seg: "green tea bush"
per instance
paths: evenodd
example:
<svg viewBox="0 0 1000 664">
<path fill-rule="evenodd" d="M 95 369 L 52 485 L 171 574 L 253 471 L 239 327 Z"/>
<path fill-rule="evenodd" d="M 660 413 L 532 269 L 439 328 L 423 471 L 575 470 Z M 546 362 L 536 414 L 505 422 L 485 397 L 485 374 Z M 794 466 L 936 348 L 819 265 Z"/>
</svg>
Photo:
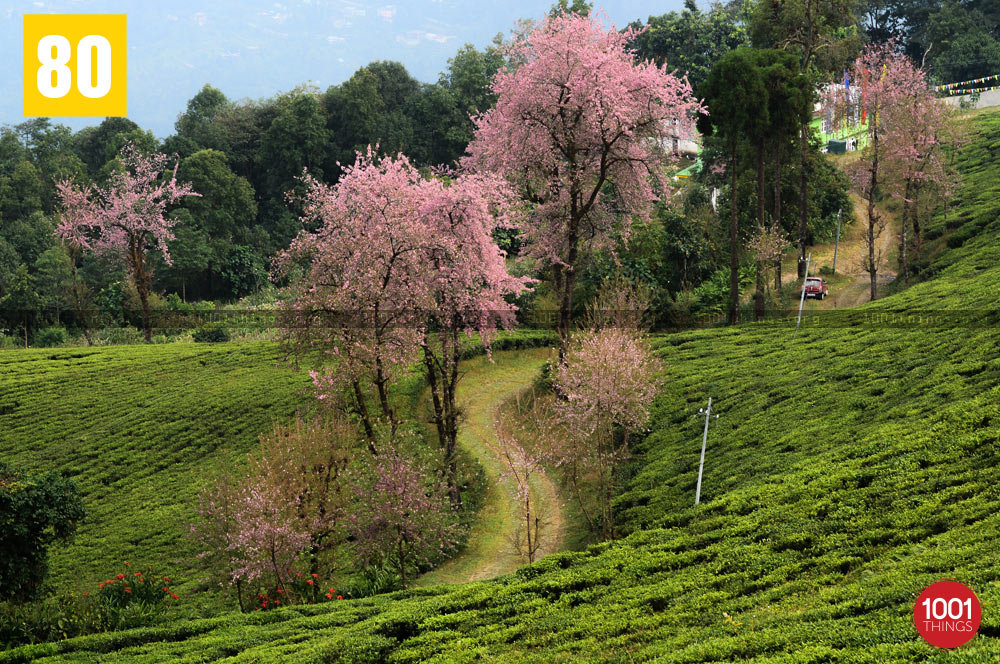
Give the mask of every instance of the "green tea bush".
<svg viewBox="0 0 1000 664">
<path fill-rule="evenodd" d="M 44 347 L 53 347 L 60 346 L 66 343 L 67 337 L 67 333 L 65 328 L 60 326 L 41 328 L 35 335 L 35 344 Z"/>
<path fill-rule="evenodd" d="M 215 343 L 228 342 L 230 338 L 229 330 L 221 323 L 207 323 L 194 331 L 192 336 L 194 341 L 200 343 Z"/>
<path fill-rule="evenodd" d="M 997 661 L 1000 657 L 1000 622 L 993 608 L 1000 599 L 1000 567 L 996 539 L 1000 521 L 1000 358 L 995 325 L 968 318 L 970 312 L 994 310 L 1000 291 L 1000 231 L 988 223 L 957 247 L 948 247 L 943 234 L 926 246 L 931 261 L 920 283 L 837 318 L 807 320 L 796 334 L 785 325 L 762 323 L 657 336 L 653 343 L 667 366 L 663 391 L 654 404 L 650 434 L 635 444 L 640 466 L 613 502 L 627 536 L 583 551 L 558 553 L 492 581 L 418 589 L 337 602 L 91 636 L 0 652 L 0 662 L 47 661 L 235 661 L 540 662 L 838 662 L 884 664 Z M 955 652 L 937 651 L 922 640 L 913 627 L 913 605 L 922 589 L 942 578 L 957 578 L 977 592 L 985 609 L 980 635 Z M 992 155 L 1000 141 L 1000 113 L 975 115 L 972 141 L 955 159 L 965 179 L 959 196 L 969 221 L 1000 210 L 1000 164 Z M 695 415 L 711 395 L 717 419 L 710 424 L 700 506 L 693 505 L 704 421 Z M 32 358 L 35 367 L 50 367 L 40 351 L 4 354 Z M 955 316 L 934 321 L 927 312 L 956 312 Z M 206 363 L 226 361 L 198 347 Z M 926 227 L 943 226 L 938 215 Z"/>
</svg>

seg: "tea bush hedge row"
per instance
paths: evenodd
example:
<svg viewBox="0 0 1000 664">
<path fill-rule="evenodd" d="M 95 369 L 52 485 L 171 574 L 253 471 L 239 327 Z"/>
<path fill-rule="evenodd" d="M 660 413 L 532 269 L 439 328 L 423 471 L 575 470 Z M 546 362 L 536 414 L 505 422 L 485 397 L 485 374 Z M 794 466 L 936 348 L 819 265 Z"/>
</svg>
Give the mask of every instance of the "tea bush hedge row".
<svg viewBox="0 0 1000 664">
<path fill-rule="evenodd" d="M 0 662 L 278 662 L 758 662 L 781 663 L 992 662 L 1000 659 L 1000 359 L 997 327 L 972 314 L 995 308 L 1000 294 L 1000 227 L 987 216 L 1000 216 L 1000 165 L 982 151 L 1000 139 L 1000 115 L 976 116 L 973 141 L 956 161 L 968 177 L 950 214 L 978 227 L 958 246 L 948 246 L 948 227 L 929 245 L 931 279 L 849 313 L 810 317 L 800 332 L 772 322 L 658 337 L 655 345 L 667 365 L 666 385 L 656 403 L 651 433 L 638 446 L 642 462 L 615 500 L 627 537 L 578 552 L 556 554 L 494 581 L 427 588 L 323 606 L 280 610 L 261 616 L 230 615 L 161 628 L 79 638 L 0 654 Z M 975 589 L 985 610 L 979 636 L 956 652 L 937 651 L 922 641 L 911 624 L 914 601 L 923 587 L 940 578 L 956 578 Z M 696 413 L 711 394 L 719 419 L 711 423 L 701 505 L 693 506 L 702 421 Z M 943 214 L 928 225 L 939 230 L 949 223 Z"/>
</svg>

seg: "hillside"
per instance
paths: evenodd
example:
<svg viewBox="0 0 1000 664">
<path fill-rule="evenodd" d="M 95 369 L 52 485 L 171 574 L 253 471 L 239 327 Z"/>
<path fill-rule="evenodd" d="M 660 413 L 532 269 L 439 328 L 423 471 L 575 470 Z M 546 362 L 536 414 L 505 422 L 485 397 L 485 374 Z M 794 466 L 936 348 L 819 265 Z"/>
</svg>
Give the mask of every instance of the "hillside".
<svg viewBox="0 0 1000 664">
<path fill-rule="evenodd" d="M 280 364 L 279 350 L 271 342 L 217 345 L 187 344 L 0 351 L 0 457 L 33 473 L 55 468 L 71 476 L 81 487 L 88 514 L 71 547 L 54 547 L 51 557 L 53 587 L 83 589 L 118 571 L 126 560 L 143 565 L 151 564 L 189 582 L 177 587 L 184 595 L 194 587 L 192 573 L 180 574 L 196 551 L 183 535 L 192 515 L 190 502 L 177 500 L 177 496 L 191 496 L 200 484 L 207 463 L 237 459 L 255 446 L 259 435 L 307 403 L 308 376 Z"/>
<path fill-rule="evenodd" d="M 597 661 L 620 662 L 992 662 L 1000 658 L 1000 554 L 995 540 L 1000 523 L 1000 361 L 995 322 L 981 310 L 995 308 L 1000 289 L 1000 164 L 993 153 L 1000 144 L 1000 114 L 981 114 L 974 119 L 975 137 L 957 160 L 967 179 L 950 210 L 927 225 L 933 260 L 922 268 L 923 283 L 843 315 L 812 315 L 798 333 L 786 325 L 763 324 L 662 336 L 656 344 L 668 367 L 666 387 L 655 405 L 653 430 L 642 445 L 643 456 L 617 503 L 628 537 L 581 552 L 556 554 L 494 581 L 417 589 L 373 598 L 249 615 L 233 615 L 26 647 L 0 654 L 0 662 L 382 662 L 520 662 Z M 985 610 L 979 636 L 956 653 L 933 650 L 916 635 L 911 618 L 915 597 L 930 581 L 956 577 L 977 592 Z M 711 395 L 720 418 L 712 423 L 701 506 L 692 507 L 701 424 L 695 413 Z"/>
</svg>

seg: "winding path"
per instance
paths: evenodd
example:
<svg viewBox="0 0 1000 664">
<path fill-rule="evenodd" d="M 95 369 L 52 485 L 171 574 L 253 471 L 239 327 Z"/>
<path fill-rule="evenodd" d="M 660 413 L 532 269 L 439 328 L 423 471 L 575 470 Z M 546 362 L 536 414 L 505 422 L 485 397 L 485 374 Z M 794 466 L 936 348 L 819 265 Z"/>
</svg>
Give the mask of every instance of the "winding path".
<svg viewBox="0 0 1000 664">
<path fill-rule="evenodd" d="M 518 528 L 520 509 L 511 478 L 500 479 L 506 470 L 505 463 L 499 453 L 499 443 L 496 433 L 498 410 L 506 401 L 529 387 L 548 355 L 548 349 L 494 353 L 492 362 L 483 356 L 462 363 L 462 374 L 457 396 L 465 417 L 460 429 L 458 443 L 482 465 L 487 476 L 488 492 L 465 549 L 459 555 L 420 577 L 416 585 L 465 582 L 492 578 L 513 571 L 525 563 L 513 548 L 511 541 Z M 561 550 L 565 537 L 565 522 L 557 488 L 547 475 L 536 471 L 532 487 L 533 495 L 542 507 L 545 523 L 541 537 L 542 542 L 536 558 Z"/>
</svg>

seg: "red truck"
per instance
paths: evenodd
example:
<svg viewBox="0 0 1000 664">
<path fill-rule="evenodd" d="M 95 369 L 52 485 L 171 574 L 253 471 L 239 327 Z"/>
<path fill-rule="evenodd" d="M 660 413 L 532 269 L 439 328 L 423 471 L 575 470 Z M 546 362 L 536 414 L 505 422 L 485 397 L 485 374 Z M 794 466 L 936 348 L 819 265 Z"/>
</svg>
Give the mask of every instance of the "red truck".
<svg viewBox="0 0 1000 664">
<path fill-rule="evenodd" d="M 824 299 L 828 294 L 829 289 L 827 283 L 823 278 L 817 277 L 807 277 L 805 284 L 805 297 L 815 297 L 820 300 Z"/>
</svg>

